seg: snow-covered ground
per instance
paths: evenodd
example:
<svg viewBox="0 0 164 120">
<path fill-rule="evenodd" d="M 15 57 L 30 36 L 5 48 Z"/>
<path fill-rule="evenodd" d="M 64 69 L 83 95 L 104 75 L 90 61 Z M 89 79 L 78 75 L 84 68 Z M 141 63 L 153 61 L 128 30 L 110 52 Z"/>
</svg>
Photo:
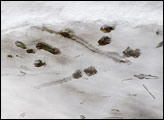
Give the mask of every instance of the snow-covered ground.
<svg viewBox="0 0 164 120">
<path fill-rule="evenodd" d="M 163 39 L 163 2 L 156 1 L 146 2 L 119 2 L 96 1 L 84 2 L 80 1 L 76 2 L 71 1 L 67 2 L 53 2 L 19 1 L 21 2 L 12 1 L 10 2 L 1 2 L 1 65 L 1 118 L 45 118 L 49 119 L 60 118 L 100 118 L 117 119 L 121 118 L 126 119 L 140 119 L 163 118 L 163 47 L 155 48 Z M 45 42 L 60 49 L 61 54 L 55 55 L 43 50 L 36 49 L 36 44 L 40 42 Z M 82 71 L 86 68 L 93 65 L 97 71 L 97 75 L 89 76 L 82 72 L 82 77 L 78 79 L 70 78 L 73 73 L 78 69 Z M 123 52 L 129 46 L 133 49 L 141 49 L 141 54 L 138 58 L 130 57 L 123 58 Z M 57 32 L 68 28 L 71 29 L 76 40 L 66 38 L 57 33 Z M 25 49 L 20 48 L 15 45 L 15 41 L 20 41 L 26 44 L 27 48 L 31 48 L 35 50 L 36 54 L 28 54 Z M 103 36 L 109 36 L 112 40 L 110 44 L 103 46 L 98 46 L 98 40 Z M 115 30 L 110 33 L 104 33 L 100 31 L 100 27 L 106 24 L 115 26 Z M 48 65 L 41 67 L 34 67 L 34 61 L 39 59 L 43 61 Z M 146 74 L 146 79 L 139 79 L 134 75 Z M 119 62 L 115 59 L 129 61 L 129 63 Z M 66 78 L 66 81 L 62 83 L 62 79 Z M 12 54 L 12 58 L 7 56 Z M 111 52 L 115 52 L 113 55 Z"/>
</svg>

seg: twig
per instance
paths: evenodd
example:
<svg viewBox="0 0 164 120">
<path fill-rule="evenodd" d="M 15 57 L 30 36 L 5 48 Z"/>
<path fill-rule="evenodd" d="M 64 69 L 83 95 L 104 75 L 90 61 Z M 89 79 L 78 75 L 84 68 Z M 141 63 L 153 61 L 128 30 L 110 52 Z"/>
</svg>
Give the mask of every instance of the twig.
<svg viewBox="0 0 164 120">
<path fill-rule="evenodd" d="M 130 78 L 122 80 L 123 81 L 128 81 L 133 80 L 133 78 Z"/>
<path fill-rule="evenodd" d="M 40 85 L 35 87 L 35 88 L 40 89 L 40 88 L 49 86 L 54 85 L 61 84 L 72 80 L 72 75 L 71 77 L 67 77 L 60 80 L 50 82 L 44 83 Z"/>
<path fill-rule="evenodd" d="M 143 84 L 143 86 L 147 92 L 151 95 L 153 99 L 156 99 L 154 95 L 149 91 L 147 87 Z"/>
</svg>

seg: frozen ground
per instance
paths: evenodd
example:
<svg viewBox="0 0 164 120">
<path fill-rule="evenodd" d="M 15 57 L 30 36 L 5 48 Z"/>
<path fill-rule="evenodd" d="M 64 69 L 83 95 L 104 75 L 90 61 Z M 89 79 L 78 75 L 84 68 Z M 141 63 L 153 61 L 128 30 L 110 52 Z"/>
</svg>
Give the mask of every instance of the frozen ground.
<svg viewBox="0 0 164 120">
<path fill-rule="evenodd" d="M 163 118 L 163 46 L 158 48 L 156 47 L 163 39 L 163 2 L 100 2 L 25 2 L 1 2 L 1 53 L 1 118 L 78 118 L 97 118 L 120 119 L 118 118 L 128 119 L 132 118 L 139 119 Z M 36 44 L 40 42 L 45 42 L 60 49 L 61 54 L 55 55 L 43 50 L 36 49 Z M 82 72 L 82 77 L 78 79 L 71 78 L 71 75 L 78 69 L 83 70 L 90 66 L 94 66 L 97 71 L 97 75 L 89 76 Z M 141 54 L 138 58 L 128 57 L 123 57 L 123 52 L 129 45 L 133 49 L 141 49 Z M 74 32 L 73 35 L 76 40 L 64 37 L 58 32 L 67 28 L 71 29 Z M 20 48 L 15 45 L 15 41 L 20 41 L 26 44 L 27 48 L 31 48 L 35 50 L 35 54 L 28 54 L 25 49 Z M 112 38 L 111 44 L 103 46 L 98 46 L 98 40 L 103 36 L 108 36 Z M 113 25 L 117 28 L 110 33 L 102 33 L 99 28 L 105 24 Z M 47 65 L 40 67 L 34 67 L 34 61 L 39 59 L 47 63 Z M 144 79 L 140 79 L 134 76 L 142 74 L 146 75 Z M 129 62 L 118 62 L 118 60 L 127 61 Z M 111 51 L 116 53 L 111 55 Z M 7 56 L 12 54 L 12 57 Z M 156 34 L 157 30 L 159 34 Z"/>
</svg>

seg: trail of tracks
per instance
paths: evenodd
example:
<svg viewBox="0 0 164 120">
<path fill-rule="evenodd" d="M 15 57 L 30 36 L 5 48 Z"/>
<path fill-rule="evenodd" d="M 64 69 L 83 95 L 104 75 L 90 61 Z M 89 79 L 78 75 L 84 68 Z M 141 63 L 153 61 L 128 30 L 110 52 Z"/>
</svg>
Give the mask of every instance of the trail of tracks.
<svg viewBox="0 0 164 120">
<path fill-rule="evenodd" d="M 47 87 L 48 86 L 61 84 L 72 80 L 72 76 L 68 77 L 55 81 L 44 83 L 40 85 L 35 87 L 35 88 L 39 89 L 43 87 Z"/>
<path fill-rule="evenodd" d="M 38 29 L 42 31 L 45 31 L 51 34 L 56 34 L 67 38 L 76 42 L 80 44 L 86 48 L 90 51 L 94 53 L 96 53 L 100 55 L 106 56 L 106 57 L 111 59 L 118 63 L 124 63 L 129 64 L 132 63 L 128 60 L 127 60 L 122 56 L 121 56 L 116 52 L 109 52 L 103 51 L 95 47 L 82 38 L 77 36 L 73 34 L 72 36 L 68 36 L 68 37 L 62 34 L 60 33 L 62 32 L 58 32 L 50 29 L 46 27 L 42 27 L 34 26 L 36 27 L 32 27 Z"/>
</svg>

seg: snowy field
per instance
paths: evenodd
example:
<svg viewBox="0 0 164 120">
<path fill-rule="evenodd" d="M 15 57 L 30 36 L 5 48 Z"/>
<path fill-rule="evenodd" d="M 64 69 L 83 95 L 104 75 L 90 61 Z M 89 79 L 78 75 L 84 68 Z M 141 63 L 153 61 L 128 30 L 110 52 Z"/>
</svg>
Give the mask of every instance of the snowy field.
<svg viewBox="0 0 164 120">
<path fill-rule="evenodd" d="M 96 1 L 85 2 L 81 1 L 75 2 L 71 1 L 67 2 L 23 1 L 17 1 L 3 2 L 2 0 L 1 5 L 1 87 L 1 119 L 56 119 L 106 119 L 163 119 L 163 2 L 158 1 L 144 2 L 118 2 Z M 134 52 L 137 48 L 140 54 L 137 57 L 132 54 L 129 56 L 124 52 L 129 46 Z M 110 38 L 110 43 L 101 46 L 98 41 L 104 36 Z M 105 25 L 110 26 L 114 26 L 114 30 L 105 33 L 99 29 Z M 92 66 L 96 69 L 91 75 L 84 70 Z M 76 70 L 81 70 L 81 75 L 77 78 L 73 77 Z M 41 60 L 43 64 L 37 64 L 35 60 Z M 54 49 L 59 50 L 58 54 L 54 53 Z M 41 47 L 42 43 L 47 46 Z"/>
</svg>

